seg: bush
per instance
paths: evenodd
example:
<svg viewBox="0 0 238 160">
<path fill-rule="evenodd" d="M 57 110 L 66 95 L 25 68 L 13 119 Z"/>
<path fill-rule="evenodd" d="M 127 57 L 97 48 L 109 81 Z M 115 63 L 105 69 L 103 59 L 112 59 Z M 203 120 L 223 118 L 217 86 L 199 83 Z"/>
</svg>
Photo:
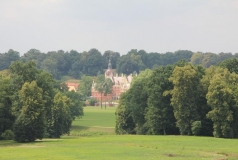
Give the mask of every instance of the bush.
<svg viewBox="0 0 238 160">
<path fill-rule="evenodd" d="M 90 106 L 95 106 L 95 105 L 98 101 L 94 98 L 90 98 L 88 101 Z"/>
<path fill-rule="evenodd" d="M 3 134 L 2 132 L 1 138 L 2 136 L 2 139 L 7 140 L 13 140 L 14 138 L 14 133 L 10 130 L 6 130 Z"/>
<path fill-rule="evenodd" d="M 202 125 L 201 127 L 201 121 L 194 121 L 192 124 L 192 128 L 191 129 L 193 134 L 195 135 L 199 135 L 201 130 Z"/>
</svg>

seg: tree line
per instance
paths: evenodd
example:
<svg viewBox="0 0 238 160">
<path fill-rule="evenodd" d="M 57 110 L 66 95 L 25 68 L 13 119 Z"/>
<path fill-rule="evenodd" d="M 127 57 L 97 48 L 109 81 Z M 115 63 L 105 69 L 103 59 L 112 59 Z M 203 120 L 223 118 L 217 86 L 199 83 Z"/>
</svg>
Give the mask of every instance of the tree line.
<svg viewBox="0 0 238 160">
<path fill-rule="evenodd" d="M 9 69 L 0 72 L 0 140 L 3 139 L 14 138 L 15 141 L 20 142 L 30 142 L 44 137 L 53 138 L 59 138 L 61 135 L 69 133 L 72 122 L 75 118 L 83 116 L 83 106 L 81 94 L 74 92 L 68 92 L 67 85 L 56 82 L 53 78 L 52 75 L 42 70 L 38 69 L 36 63 L 33 61 L 29 61 L 25 63 L 21 61 L 16 61 L 10 65 Z"/>
<path fill-rule="evenodd" d="M 201 135 L 206 136 L 213 136 L 223 138 L 238 138 L 238 68 L 237 70 L 238 61 L 235 57 L 221 62 L 215 66 L 211 66 L 207 69 L 200 65 L 194 65 L 185 61 L 180 61 L 172 65 L 161 66 L 153 70 L 148 69 L 141 72 L 138 76 L 134 78 L 130 89 L 120 97 L 119 105 L 116 112 L 116 134 L 150 134 L 154 135 L 161 134 Z"/>
<path fill-rule="evenodd" d="M 230 53 L 221 53 L 217 54 L 211 53 L 194 52 L 186 50 L 181 50 L 173 52 L 159 53 L 153 52 L 148 54 L 146 51 L 133 49 L 124 55 L 120 55 L 120 53 L 112 51 L 105 51 L 102 55 L 97 49 L 93 49 L 80 53 L 74 50 L 69 51 L 66 52 L 62 50 L 55 51 L 51 51 L 44 53 L 39 50 L 35 49 L 31 49 L 26 53 L 20 57 L 20 53 L 11 49 L 5 53 L 0 53 L 0 71 L 8 68 L 12 62 L 19 60 L 26 62 L 34 60 L 38 69 L 41 69 L 48 72 L 53 75 L 53 79 L 61 79 L 61 76 L 67 75 L 76 78 L 80 78 L 84 75 L 89 76 L 95 76 L 104 73 L 103 69 L 107 68 L 108 60 L 110 57 L 112 64 L 112 68 L 116 69 L 117 73 L 129 74 L 134 73 L 138 73 L 146 69 L 151 69 L 156 68 L 159 66 L 165 66 L 169 64 L 173 64 L 183 59 L 195 65 L 199 64 L 207 68 L 220 62 L 226 59 L 233 58 L 238 58 L 238 53 L 233 55 Z"/>
</svg>

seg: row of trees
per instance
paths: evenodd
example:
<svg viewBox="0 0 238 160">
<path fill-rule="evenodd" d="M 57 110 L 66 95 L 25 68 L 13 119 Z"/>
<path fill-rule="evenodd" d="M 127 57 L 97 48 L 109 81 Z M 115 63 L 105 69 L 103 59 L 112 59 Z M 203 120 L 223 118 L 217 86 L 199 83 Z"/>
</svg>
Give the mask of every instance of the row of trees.
<svg viewBox="0 0 238 160">
<path fill-rule="evenodd" d="M 238 99 L 237 95 L 238 89 L 238 69 L 237 71 L 238 60 L 234 58 L 219 63 L 216 67 L 212 66 L 206 69 L 201 66 L 195 66 L 184 61 L 181 61 L 173 65 L 162 66 L 153 70 L 146 70 L 140 73 L 138 77 L 134 78 L 131 88 L 121 96 L 118 108 L 116 114 L 116 134 L 171 134 L 202 135 L 229 138 L 238 137 Z"/>
<path fill-rule="evenodd" d="M 35 49 L 31 49 L 21 57 L 17 51 L 11 50 L 5 53 L 0 53 L 0 70 L 6 69 L 10 66 L 11 62 L 18 60 L 25 62 L 32 60 L 36 61 L 37 68 L 42 69 L 52 74 L 55 79 L 61 79 L 61 76 L 66 75 L 71 76 L 75 78 L 80 78 L 84 75 L 89 76 L 95 76 L 99 74 L 103 73 L 103 69 L 107 68 L 108 58 L 110 57 L 112 64 L 112 68 L 117 70 L 117 73 L 130 74 L 134 72 L 138 73 L 146 69 L 151 69 L 163 65 L 163 66 L 177 62 L 182 59 L 184 59 L 189 62 L 193 64 L 200 64 L 205 67 L 210 67 L 208 66 L 214 65 L 226 59 L 234 57 L 238 58 L 238 54 L 233 55 L 230 53 L 221 53 L 217 54 L 211 53 L 204 53 L 198 52 L 194 53 L 190 51 L 185 50 L 181 50 L 174 52 L 167 52 L 163 54 L 157 53 L 148 53 L 143 50 L 139 50 L 133 49 L 126 54 L 121 56 L 118 52 L 106 51 L 102 54 L 96 49 L 91 49 L 91 50 L 80 53 L 72 49 L 70 52 L 64 52 L 63 50 L 55 51 L 51 51 L 47 53 L 43 53 Z"/>
<path fill-rule="evenodd" d="M 82 98 L 77 92 L 68 92 L 66 88 L 59 83 L 56 83 L 50 74 L 44 71 L 37 69 L 35 62 L 31 61 L 24 63 L 20 61 L 11 64 L 9 70 L 0 71 L 0 136 L 7 131 L 12 130 L 14 134 L 14 139 L 19 142 L 29 142 L 46 137 L 54 137 L 59 138 L 61 135 L 69 133 L 72 122 L 75 118 L 83 116 L 83 107 Z"/>
</svg>

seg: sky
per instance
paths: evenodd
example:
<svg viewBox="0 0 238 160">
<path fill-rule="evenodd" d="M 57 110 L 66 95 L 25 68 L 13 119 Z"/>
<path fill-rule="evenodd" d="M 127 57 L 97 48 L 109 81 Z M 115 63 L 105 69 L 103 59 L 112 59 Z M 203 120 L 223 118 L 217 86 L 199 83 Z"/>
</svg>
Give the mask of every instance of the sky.
<svg viewBox="0 0 238 160">
<path fill-rule="evenodd" d="M 217 53 L 224 52 L 238 53 L 238 0 L 0 0 L 0 53 L 4 53 L 11 49 L 18 51 L 22 55 L 31 49 L 37 49 L 43 52 L 62 50 L 66 51 L 75 50 L 79 52 L 87 51 L 93 48 L 98 49 L 102 54 L 107 50 L 118 52 L 122 55 L 133 49 L 144 50 L 149 53 L 154 52 L 162 53 L 180 50 L 186 50 Z"/>
</svg>

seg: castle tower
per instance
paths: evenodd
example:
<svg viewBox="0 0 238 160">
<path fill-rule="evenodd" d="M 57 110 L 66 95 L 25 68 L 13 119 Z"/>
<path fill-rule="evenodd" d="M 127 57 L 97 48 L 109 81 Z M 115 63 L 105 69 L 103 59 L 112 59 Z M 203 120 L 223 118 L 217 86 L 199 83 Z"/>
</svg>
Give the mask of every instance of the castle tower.
<svg viewBox="0 0 238 160">
<path fill-rule="evenodd" d="M 113 74 L 111 61 L 109 58 L 108 68 L 106 72 L 105 73 L 105 78 L 109 78 L 113 77 Z"/>
</svg>

